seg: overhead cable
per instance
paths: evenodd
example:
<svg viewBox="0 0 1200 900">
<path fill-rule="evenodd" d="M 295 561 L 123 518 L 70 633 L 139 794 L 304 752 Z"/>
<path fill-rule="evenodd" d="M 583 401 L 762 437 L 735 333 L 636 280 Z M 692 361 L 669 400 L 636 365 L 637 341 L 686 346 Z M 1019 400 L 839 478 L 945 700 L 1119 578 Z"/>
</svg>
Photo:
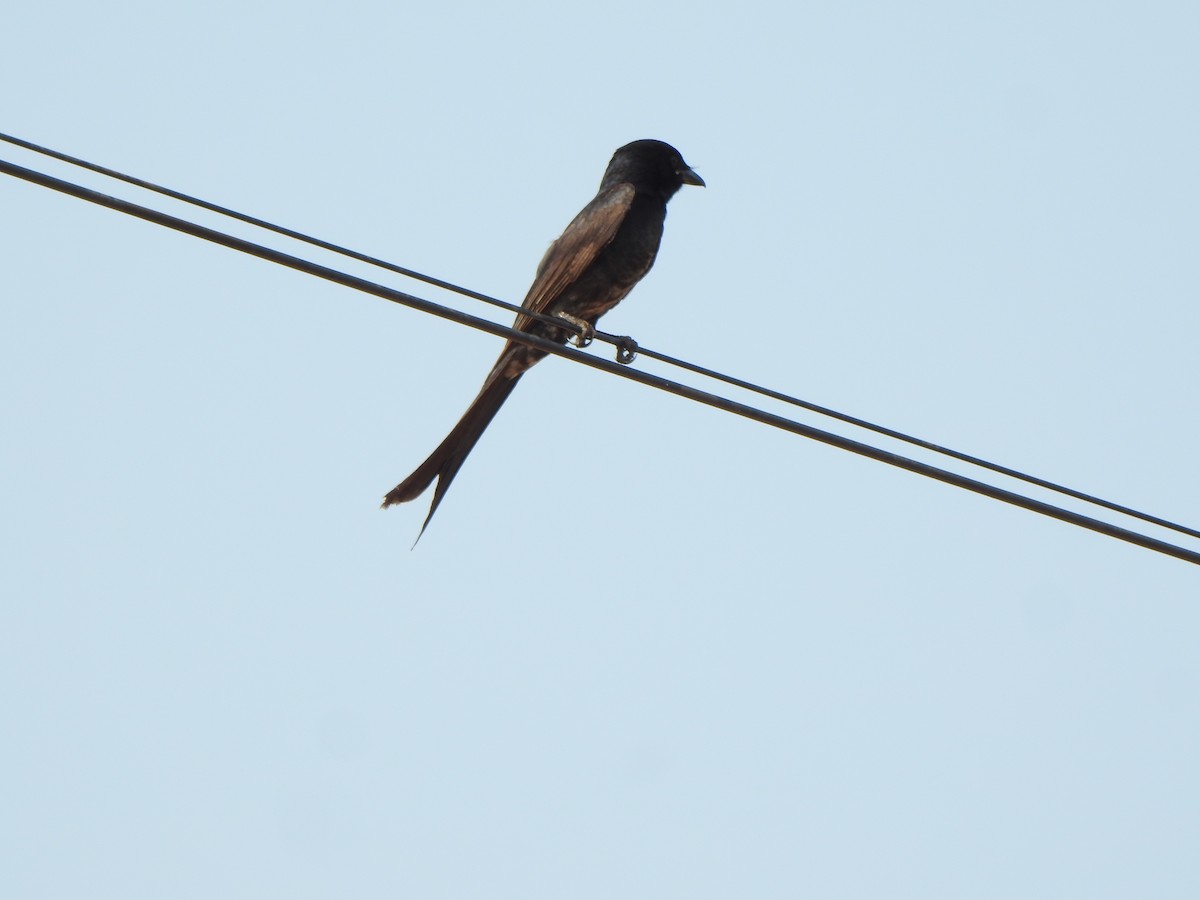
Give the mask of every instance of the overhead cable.
<svg viewBox="0 0 1200 900">
<path fill-rule="evenodd" d="M 635 344 L 638 354 L 675 367 L 905 443 L 1127 516 L 1199 539 L 1200 530 L 1184 525 L 960 451 L 808 401 Z M 0 140 L 22 148 L 236 220 L 451 292 L 513 312 L 524 314 L 564 329 L 578 329 L 570 323 L 543 313 L 533 313 L 519 306 L 462 286 L 231 209 L 1 132 Z M 628 361 L 630 338 L 594 330 L 595 338 L 618 347 L 618 360 Z"/>
<path fill-rule="evenodd" d="M 613 374 L 860 455 L 1151 550 L 1200 565 L 1200 553 L 1069 510 L 795 421 L 718 395 L 638 370 L 409 294 L 170 215 L 95 191 L 76 184 L 0 160 L 0 172 L 45 187 L 357 290 L 511 340 Z"/>
</svg>

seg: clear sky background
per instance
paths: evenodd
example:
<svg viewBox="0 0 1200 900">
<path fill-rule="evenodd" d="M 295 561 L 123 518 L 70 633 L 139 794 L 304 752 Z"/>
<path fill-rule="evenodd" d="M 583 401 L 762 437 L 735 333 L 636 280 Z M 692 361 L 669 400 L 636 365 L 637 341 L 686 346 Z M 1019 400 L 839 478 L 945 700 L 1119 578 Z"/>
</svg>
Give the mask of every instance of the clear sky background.
<svg viewBox="0 0 1200 900">
<path fill-rule="evenodd" d="M 14 898 L 1001 898 L 1200 897 L 1200 569 L 572 364 L 551 359 L 527 376 L 470 459 L 420 545 L 410 552 L 427 503 L 380 512 L 379 499 L 432 449 L 470 401 L 500 347 L 499 340 L 6 177 L 0 178 L 0 469 L 0 894 Z M 518 302 L 546 245 L 592 195 L 613 148 L 642 136 L 673 142 L 710 185 L 674 199 L 656 269 L 602 326 L 674 355 L 1196 526 L 1200 307 L 1200 8 L 1194 2 L 594 4 L 26 3 L 5 12 L 1 130 Z M 441 293 L 349 264 L 347 269 L 438 300 Z M 2 146 L 0 158 L 59 174 L 68 170 Z M 142 202 L 147 197 L 72 171 L 69 177 Z"/>
</svg>

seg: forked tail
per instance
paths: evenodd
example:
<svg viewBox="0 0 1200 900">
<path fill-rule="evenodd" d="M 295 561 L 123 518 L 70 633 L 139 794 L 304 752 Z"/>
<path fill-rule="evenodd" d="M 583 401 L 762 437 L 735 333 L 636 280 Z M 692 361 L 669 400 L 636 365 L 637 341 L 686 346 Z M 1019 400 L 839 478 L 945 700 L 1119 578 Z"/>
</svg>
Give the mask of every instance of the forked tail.
<svg viewBox="0 0 1200 900">
<path fill-rule="evenodd" d="M 490 379 L 445 439 L 415 471 L 386 495 L 381 508 L 417 499 L 436 478 L 437 483 L 430 509 L 418 536 L 418 541 L 429 523 L 453 480 L 468 455 L 520 379 L 520 373 L 513 378 L 495 377 Z"/>
</svg>

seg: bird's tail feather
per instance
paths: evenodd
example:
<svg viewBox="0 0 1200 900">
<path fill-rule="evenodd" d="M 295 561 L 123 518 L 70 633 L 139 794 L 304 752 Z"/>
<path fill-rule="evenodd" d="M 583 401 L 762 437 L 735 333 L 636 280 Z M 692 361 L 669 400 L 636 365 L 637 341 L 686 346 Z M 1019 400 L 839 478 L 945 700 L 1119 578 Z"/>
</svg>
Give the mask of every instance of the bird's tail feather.
<svg viewBox="0 0 1200 900">
<path fill-rule="evenodd" d="M 422 494 L 436 478 L 437 483 L 430 509 L 418 536 L 419 540 L 464 461 L 520 379 L 520 373 L 514 377 L 492 377 L 444 440 L 410 476 L 386 494 L 381 508 L 413 500 Z"/>
</svg>

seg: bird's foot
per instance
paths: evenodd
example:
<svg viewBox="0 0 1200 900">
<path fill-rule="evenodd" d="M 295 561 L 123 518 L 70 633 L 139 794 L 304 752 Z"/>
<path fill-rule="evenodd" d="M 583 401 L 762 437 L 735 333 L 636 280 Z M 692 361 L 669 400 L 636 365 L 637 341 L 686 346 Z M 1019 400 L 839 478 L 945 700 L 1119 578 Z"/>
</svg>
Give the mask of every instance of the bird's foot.
<svg viewBox="0 0 1200 900">
<path fill-rule="evenodd" d="M 632 337 L 626 336 L 619 336 L 615 338 L 616 356 L 616 361 L 623 365 L 630 365 L 636 358 L 638 350 L 638 344 Z"/>
<path fill-rule="evenodd" d="M 595 332 L 594 328 L 588 321 L 564 312 L 558 312 L 554 314 L 575 327 L 579 331 L 569 339 L 576 347 L 581 348 L 589 346 L 593 341 Z"/>
</svg>

